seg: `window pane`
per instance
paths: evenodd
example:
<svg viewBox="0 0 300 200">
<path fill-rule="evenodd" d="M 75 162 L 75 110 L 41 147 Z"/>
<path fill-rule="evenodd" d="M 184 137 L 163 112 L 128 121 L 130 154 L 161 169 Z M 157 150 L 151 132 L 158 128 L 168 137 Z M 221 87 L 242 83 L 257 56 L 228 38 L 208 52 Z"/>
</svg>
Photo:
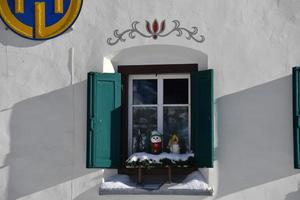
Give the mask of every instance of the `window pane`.
<svg viewBox="0 0 300 200">
<path fill-rule="evenodd" d="M 134 105 L 145 104 L 157 104 L 157 80 L 133 80 L 133 103 Z"/>
<path fill-rule="evenodd" d="M 168 149 L 168 143 L 170 138 L 173 133 L 177 133 L 176 134 L 179 140 L 178 145 L 179 143 L 180 151 L 181 153 L 185 153 L 189 148 L 189 127 L 188 118 L 189 120 L 188 113 L 188 107 L 183 106 L 185 107 L 164 107 L 163 116 L 163 120 L 164 120 L 163 124 L 164 144 L 164 149 Z"/>
<path fill-rule="evenodd" d="M 188 79 L 164 79 L 164 104 L 188 104 Z"/>
<path fill-rule="evenodd" d="M 148 151 L 147 145 L 147 141 L 149 138 L 149 136 L 153 130 L 157 130 L 157 108 L 155 107 L 134 107 L 133 110 L 133 132 L 132 137 L 133 135 L 132 142 L 132 146 L 133 152 Z"/>
</svg>

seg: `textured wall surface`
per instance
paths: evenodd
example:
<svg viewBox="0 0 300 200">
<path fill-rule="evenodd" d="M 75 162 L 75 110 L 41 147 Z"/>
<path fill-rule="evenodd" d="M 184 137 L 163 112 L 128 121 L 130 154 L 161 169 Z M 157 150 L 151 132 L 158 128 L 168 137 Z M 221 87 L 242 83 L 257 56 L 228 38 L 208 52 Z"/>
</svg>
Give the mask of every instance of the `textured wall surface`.
<svg viewBox="0 0 300 200">
<path fill-rule="evenodd" d="M 216 138 L 217 159 L 215 169 L 206 172 L 216 191 L 214 197 L 195 197 L 191 199 L 251 200 L 255 199 L 282 200 L 300 200 L 300 171 L 293 169 L 291 68 L 300 63 L 300 0 L 225 0 L 151 0 L 84 0 L 81 14 L 72 30 L 59 37 L 49 41 L 37 42 L 26 40 L 7 30 L 4 24 L 0 21 L 0 200 L 23 200 L 120 199 L 182 199 L 182 197 L 157 197 L 145 196 L 123 197 L 113 196 L 104 198 L 98 196 L 98 187 L 103 178 L 115 173 L 115 170 L 89 170 L 85 168 L 86 90 L 86 75 L 88 71 L 113 71 L 113 65 L 122 64 L 139 64 L 181 62 L 198 62 L 201 68 L 213 68 L 215 72 Z M 184 27 L 199 26 L 199 32 L 206 36 L 206 41 L 200 44 L 174 35 L 156 40 L 139 37 L 113 46 L 107 45 L 106 39 L 112 36 L 115 29 L 126 30 L 134 21 L 155 20 L 167 19 L 167 30 L 172 20 L 178 19 Z M 168 49 L 169 53 L 163 54 L 154 53 L 152 48 L 163 50 Z M 134 54 L 131 47 L 139 47 L 139 58 Z M 187 47 L 190 54 L 180 52 Z M 164 45 L 149 47 L 144 45 Z M 142 22 L 139 27 L 144 28 Z"/>
</svg>

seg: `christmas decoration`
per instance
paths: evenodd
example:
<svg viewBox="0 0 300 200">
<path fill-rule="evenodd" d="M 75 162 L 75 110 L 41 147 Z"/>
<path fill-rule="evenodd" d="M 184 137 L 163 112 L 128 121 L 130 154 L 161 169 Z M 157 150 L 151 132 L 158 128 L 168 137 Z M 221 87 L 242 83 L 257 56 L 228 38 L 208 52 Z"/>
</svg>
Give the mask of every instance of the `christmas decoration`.
<svg viewBox="0 0 300 200">
<path fill-rule="evenodd" d="M 157 154 L 161 153 L 162 149 L 162 135 L 156 131 L 152 131 L 151 134 L 150 140 L 151 144 L 151 153 L 156 154 Z"/>
<path fill-rule="evenodd" d="M 145 139 L 145 135 L 142 133 L 141 133 L 140 129 L 139 129 L 136 137 L 134 143 L 135 149 L 134 147 L 134 152 L 141 152 L 145 151 L 145 143 L 146 143 Z"/>
<path fill-rule="evenodd" d="M 177 134 L 174 132 L 171 137 L 169 141 L 168 146 L 170 150 L 171 153 L 180 153 L 179 139 L 178 138 Z"/>
<path fill-rule="evenodd" d="M 140 153 L 135 153 L 133 154 L 126 160 L 125 165 L 128 168 L 136 168 L 140 167 L 147 168 L 164 167 L 168 166 L 181 167 L 185 167 L 194 166 L 194 153 L 176 154 L 163 152 L 163 153 L 157 155 L 144 152 L 138 152 Z"/>
</svg>

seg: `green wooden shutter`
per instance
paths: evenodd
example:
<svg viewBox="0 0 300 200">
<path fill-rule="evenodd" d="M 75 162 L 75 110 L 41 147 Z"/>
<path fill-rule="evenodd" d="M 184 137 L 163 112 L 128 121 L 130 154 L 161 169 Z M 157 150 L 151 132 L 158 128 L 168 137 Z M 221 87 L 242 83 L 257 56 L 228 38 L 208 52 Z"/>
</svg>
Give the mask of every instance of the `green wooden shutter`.
<svg viewBox="0 0 300 200">
<path fill-rule="evenodd" d="M 294 168 L 300 169 L 300 67 L 294 67 L 293 70 L 293 123 L 294 141 Z"/>
<path fill-rule="evenodd" d="M 88 83 L 87 118 L 87 168 L 109 168 L 118 167 L 120 163 L 120 144 L 121 110 L 121 75 L 117 73 L 106 74 L 91 72 L 88 75 Z"/>
<path fill-rule="evenodd" d="M 214 103 L 213 92 L 213 70 L 204 70 L 206 71 L 193 72 L 191 79 L 191 116 L 192 116 L 191 123 L 192 128 L 191 135 L 191 139 L 192 143 L 191 145 L 192 149 L 195 154 L 195 160 L 198 167 L 206 167 L 210 168 L 213 167 L 214 154 L 213 129 L 214 114 L 213 107 Z"/>
</svg>

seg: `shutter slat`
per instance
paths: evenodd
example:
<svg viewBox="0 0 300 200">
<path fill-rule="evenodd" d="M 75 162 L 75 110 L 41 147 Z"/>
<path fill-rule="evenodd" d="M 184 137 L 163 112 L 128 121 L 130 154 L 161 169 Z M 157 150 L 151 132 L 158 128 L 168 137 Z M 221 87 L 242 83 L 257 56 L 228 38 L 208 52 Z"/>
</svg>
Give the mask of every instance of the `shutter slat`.
<svg viewBox="0 0 300 200">
<path fill-rule="evenodd" d="M 87 168 L 110 168 L 119 166 L 120 142 L 120 137 L 121 115 L 120 111 L 121 101 L 121 75 L 117 73 L 113 74 L 104 74 L 92 72 L 88 74 L 88 92 L 87 135 Z"/>
<path fill-rule="evenodd" d="M 191 109 L 192 119 L 191 118 L 192 126 L 192 149 L 195 154 L 195 160 L 198 167 L 205 167 L 209 168 L 213 167 L 214 153 L 213 130 L 214 117 L 213 104 L 214 99 L 213 96 L 213 70 L 204 70 L 206 71 L 193 72 L 191 80 L 192 80 L 192 95 L 191 93 L 192 99 Z"/>
</svg>

